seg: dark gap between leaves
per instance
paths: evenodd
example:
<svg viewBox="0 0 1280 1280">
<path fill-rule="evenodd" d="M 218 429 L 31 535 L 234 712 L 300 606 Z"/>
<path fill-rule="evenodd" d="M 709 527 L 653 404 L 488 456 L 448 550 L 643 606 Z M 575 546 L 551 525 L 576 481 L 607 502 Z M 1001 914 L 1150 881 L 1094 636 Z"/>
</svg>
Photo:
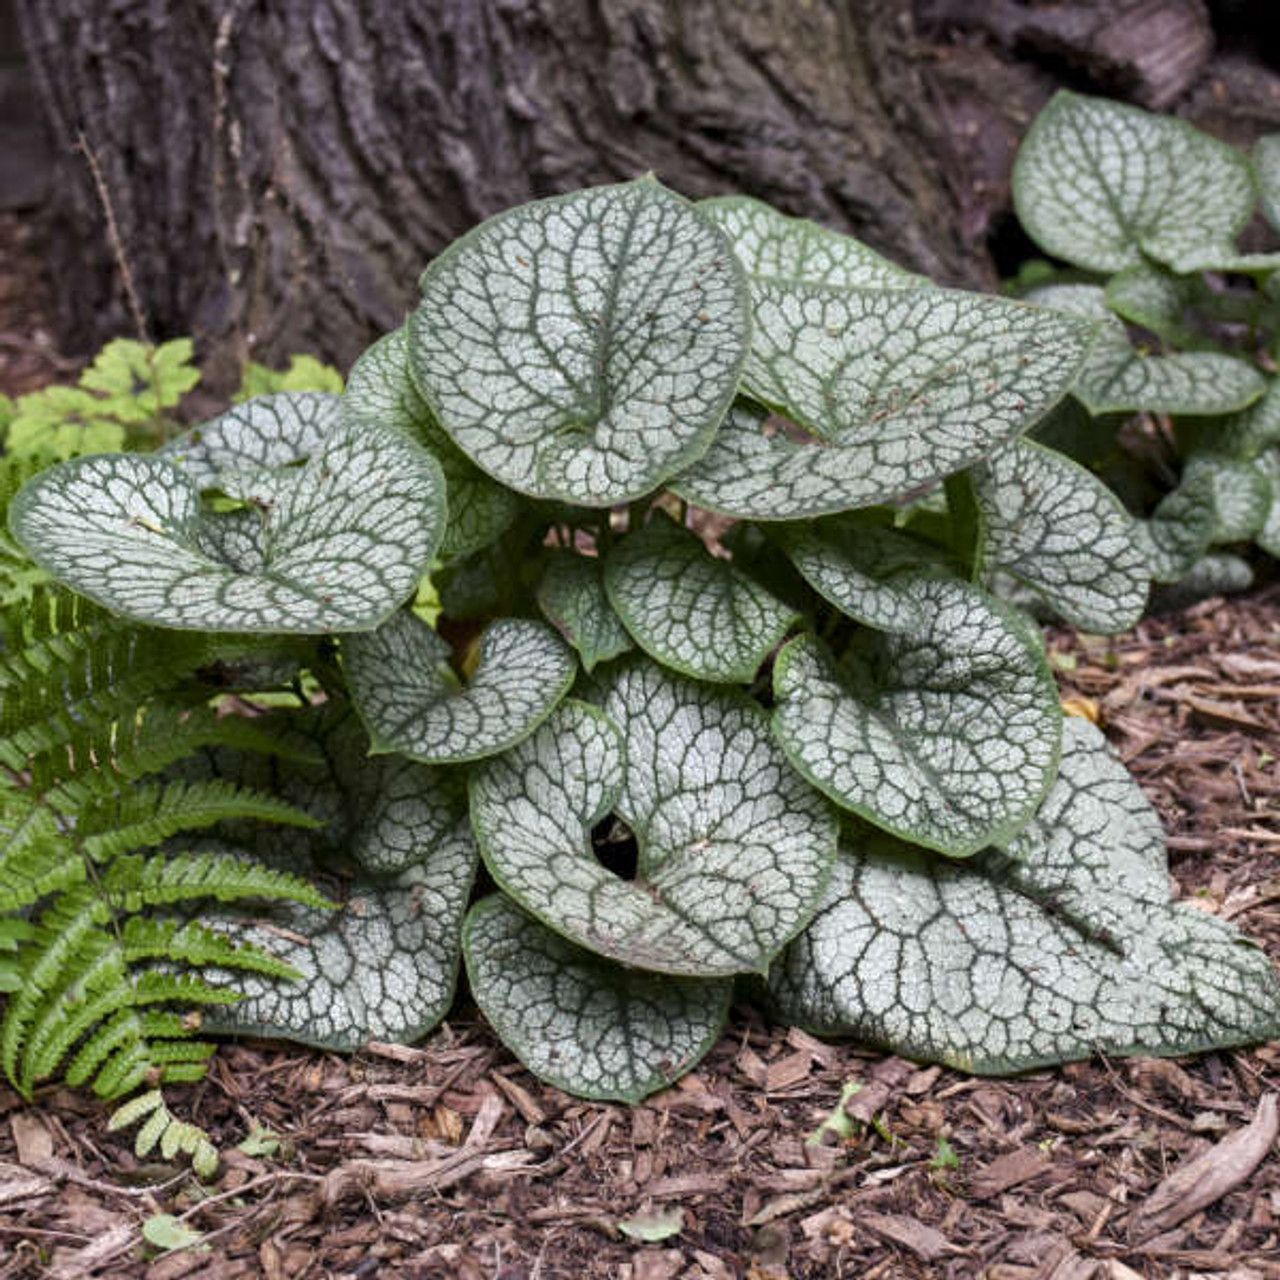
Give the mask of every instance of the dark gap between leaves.
<svg viewBox="0 0 1280 1280">
<path fill-rule="evenodd" d="M 638 843 L 627 825 L 612 815 L 608 815 L 592 830 L 592 845 L 599 864 L 622 880 L 635 881 L 638 870 Z"/>
</svg>

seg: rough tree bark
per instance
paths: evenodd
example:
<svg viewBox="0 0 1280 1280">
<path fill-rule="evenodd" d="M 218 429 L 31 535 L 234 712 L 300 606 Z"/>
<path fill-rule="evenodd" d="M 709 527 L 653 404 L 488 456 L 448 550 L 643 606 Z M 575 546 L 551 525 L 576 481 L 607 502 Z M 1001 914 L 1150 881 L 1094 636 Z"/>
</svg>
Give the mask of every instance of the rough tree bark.
<svg viewBox="0 0 1280 1280">
<path fill-rule="evenodd" d="M 1074 0 L 1053 5 L 894 0 L 19 0 L 24 39 L 60 152 L 51 236 L 67 329 L 87 345 L 131 327 L 119 259 L 127 260 L 146 321 L 155 335 L 192 332 L 229 368 L 248 354 L 264 359 L 308 349 L 344 364 L 411 306 L 417 274 L 435 251 L 481 218 L 514 202 L 651 171 L 692 198 L 739 189 L 853 232 L 900 261 L 943 281 L 981 287 L 995 279 L 989 239 L 1007 205 L 1007 172 L 1018 136 L 1058 82 L 1164 105 L 1187 105 L 1228 135 L 1280 127 L 1280 78 L 1253 62 L 1259 108 L 1244 125 L 1233 116 L 1237 76 L 1222 92 L 1210 12 L 1200 0 Z M 124 252 L 111 253 L 105 234 L 104 193 Z"/>
</svg>

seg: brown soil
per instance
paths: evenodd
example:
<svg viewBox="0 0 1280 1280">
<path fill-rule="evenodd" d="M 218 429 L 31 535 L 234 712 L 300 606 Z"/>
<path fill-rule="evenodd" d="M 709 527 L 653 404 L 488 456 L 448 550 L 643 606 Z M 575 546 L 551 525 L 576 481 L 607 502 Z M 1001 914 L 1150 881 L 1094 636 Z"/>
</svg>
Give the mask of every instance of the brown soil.
<svg viewBox="0 0 1280 1280">
<path fill-rule="evenodd" d="M 217 1181 L 203 1186 L 179 1165 L 137 1161 L 127 1140 L 105 1133 L 105 1111 L 93 1099 L 52 1088 L 31 1107 L 0 1087 L 0 1277 L 264 1277 L 387 1276 L 476 1280 L 692 1280 L 981 1276 L 996 1280 L 1127 1280 L 1132 1277 L 1280 1277 L 1280 1166 L 1271 1154 L 1280 1081 L 1280 1045 L 1176 1061 L 1095 1061 L 997 1082 L 914 1065 L 851 1045 L 827 1045 L 738 1009 L 726 1037 L 695 1073 L 638 1108 L 580 1102 L 531 1078 L 467 1006 L 420 1048 L 374 1046 L 350 1059 L 276 1044 L 230 1043 L 218 1053 L 206 1082 L 175 1095 L 175 1106 L 213 1133 L 227 1156 Z M 1215 599 L 1112 640 L 1052 634 L 1065 699 L 1099 721 L 1166 819 L 1177 893 L 1241 927 L 1280 960 L 1280 587 L 1226 602 Z M 41 328 L 32 263 L 12 254 L 0 272 L 0 390 L 13 392 L 65 373 Z M 203 1235 L 202 1247 L 163 1255 L 143 1241 L 141 1225 L 158 1212 L 176 1215 Z M 851 1080 L 863 1086 L 848 1102 L 859 1132 L 846 1142 L 807 1144 Z M 672 1209 L 681 1214 L 676 1233 L 649 1245 L 621 1233 L 621 1220 Z M 279 1149 L 250 1155 L 236 1148 L 254 1123 L 277 1134 Z M 1191 1193 L 1166 1179 L 1194 1162 Z M 957 1163 L 938 1161 L 944 1138 Z"/>
</svg>

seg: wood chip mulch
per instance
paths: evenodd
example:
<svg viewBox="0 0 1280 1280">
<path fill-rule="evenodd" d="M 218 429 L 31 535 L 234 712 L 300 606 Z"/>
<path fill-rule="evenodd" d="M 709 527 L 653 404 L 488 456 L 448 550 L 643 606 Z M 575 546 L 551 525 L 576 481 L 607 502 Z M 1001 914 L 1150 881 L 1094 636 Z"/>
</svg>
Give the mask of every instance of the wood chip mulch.
<svg viewBox="0 0 1280 1280">
<path fill-rule="evenodd" d="M 0 1280 L 95 1277 L 202 1278 L 404 1277 L 408 1280 L 764 1280 L 985 1277 L 989 1280 L 1280 1279 L 1280 1166 L 1275 1158 L 1280 1044 L 1177 1061 L 1144 1059 L 1076 1064 L 1011 1080 L 980 1080 L 768 1025 L 745 1009 L 697 1072 L 638 1108 L 580 1102 L 533 1080 L 466 1007 L 422 1047 L 375 1046 L 350 1059 L 272 1043 L 225 1045 L 203 1084 L 175 1094 L 174 1107 L 211 1130 L 226 1155 L 217 1180 L 203 1185 L 180 1165 L 137 1160 L 127 1139 L 105 1132 L 105 1109 L 86 1096 L 51 1088 L 31 1106 L 0 1086 Z M 1177 894 L 1237 924 L 1280 961 L 1280 587 L 1207 603 L 1112 639 L 1050 634 L 1064 699 L 1100 723 L 1164 816 Z M 54 350 L 37 231 L 28 219 L 0 214 L 0 382 L 13 395 L 74 371 Z M 201 1234 L 199 1246 L 163 1254 L 143 1239 L 143 1223 L 164 1212 Z M 852 1137 L 809 1142 L 844 1099 Z M 237 1147 L 261 1127 L 274 1137 Z"/>
<path fill-rule="evenodd" d="M 384 1276 L 473 1280 L 778 1280 L 808 1277 L 985 1277 L 989 1280 L 1130 1280 L 1141 1277 L 1280 1278 L 1280 1167 L 1275 1158 L 1280 1045 L 1176 1061 L 1145 1059 L 1075 1064 L 1010 1080 L 977 1079 L 769 1025 L 740 1009 L 723 1041 L 693 1075 L 638 1108 L 580 1102 L 531 1078 L 467 1007 L 422 1047 L 373 1046 L 351 1059 L 271 1043 L 224 1046 L 204 1083 L 177 1095 L 176 1107 L 211 1130 L 226 1152 L 219 1178 L 204 1186 L 177 1164 L 138 1161 L 127 1140 L 105 1133 L 103 1108 L 90 1099 L 54 1088 L 30 1106 L 0 1089 L 0 1277 L 268 1277 Z M 1064 701 L 1098 721 L 1163 813 L 1177 894 L 1240 926 L 1280 960 L 1280 586 L 1227 602 L 1212 600 L 1114 639 L 1050 633 Z M 202 1235 L 200 1246 L 163 1254 L 142 1239 L 144 1220 L 168 1212 Z M 808 1142 L 846 1095 L 853 1136 Z M 256 1126 L 276 1135 L 264 1147 L 236 1148 Z"/>
</svg>

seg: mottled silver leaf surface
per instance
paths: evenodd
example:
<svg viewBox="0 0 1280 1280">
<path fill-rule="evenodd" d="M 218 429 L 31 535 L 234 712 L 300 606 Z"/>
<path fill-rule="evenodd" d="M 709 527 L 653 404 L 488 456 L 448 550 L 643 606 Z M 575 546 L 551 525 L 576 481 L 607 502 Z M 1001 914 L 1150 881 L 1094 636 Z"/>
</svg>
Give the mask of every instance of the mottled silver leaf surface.
<svg viewBox="0 0 1280 1280">
<path fill-rule="evenodd" d="M 1212 543 L 1217 522 L 1213 499 L 1213 487 L 1208 470 L 1201 468 L 1189 468 L 1184 474 L 1177 488 L 1165 494 L 1149 518 L 1138 522 L 1139 543 L 1154 581 L 1158 583 L 1177 583 L 1204 554 Z"/>
<path fill-rule="evenodd" d="M 1271 379 L 1263 396 L 1241 411 L 1219 417 L 1191 419 L 1177 424 L 1178 443 L 1184 454 L 1205 451 L 1246 460 L 1253 460 L 1269 450 L 1280 446 L 1280 380 Z"/>
<path fill-rule="evenodd" d="M 1251 216 L 1256 196 L 1248 162 L 1240 152 L 1179 120 L 1108 100 L 1059 91 L 1038 116 L 1020 147 L 1013 174 L 1014 203 L 1024 229 L 1046 252 L 1089 270 L 1109 273 L 1140 264 L 1145 254 L 1182 272 L 1202 269 L 1211 260 L 1236 256 L 1234 238 Z"/>
<path fill-rule="evenodd" d="M 988 578 L 998 571 L 1007 572 L 1028 586 L 1066 622 L 1090 632 L 1120 632 L 1136 624 L 1145 608 L 1150 585 L 1147 561 L 1134 519 L 1115 495 L 1090 472 L 1063 455 L 1030 441 L 1020 439 L 986 460 L 971 472 L 984 530 L 982 557 Z"/>
<path fill-rule="evenodd" d="M 796 442 L 784 431 L 761 432 L 767 420 L 748 408 L 734 410 L 703 459 L 670 482 L 672 490 L 701 506 L 741 517 L 771 520 L 798 519 L 902 499 L 967 466 L 1026 429 L 1053 406 L 1071 384 L 1096 333 L 1091 324 L 1046 322 L 1047 310 L 1008 300 L 939 289 L 863 290 L 758 279 L 753 286 L 755 322 L 751 355 L 743 374 L 744 390 L 785 416 L 822 444 Z"/>
<path fill-rule="evenodd" d="M 838 804 L 905 839 L 960 858 L 991 844 L 1007 844 L 1032 816 L 1053 780 L 1062 728 L 1056 688 L 1035 636 L 1023 616 L 985 593 L 955 580 L 920 576 L 895 582 L 915 609 L 919 628 L 895 634 L 869 634 L 837 664 L 814 637 L 803 635 L 785 645 L 774 665 L 774 735 L 797 770 Z"/>
<path fill-rule="evenodd" d="M 1261 210 L 1272 227 L 1280 231 L 1280 134 L 1268 134 L 1259 139 L 1255 145 L 1252 157 L 1253 168 L 1261 199 Z"/>
<path fill-rule="evenodd" d="M 408 368 L 408 335 L 404 326 L 380 338 L 359 357 L 351 369 L 343 399 L 351 413 L 402 432 L 428 450 L 440 463 L 447 490 L 448 521 L 439 553 L 446 556 L 465 555 L 492 544 L 512 523 L 520 506 L 518 497 L 478 469 L 437 424 L 428 405 L 413 385 Z"/>
<path fill-rule="evenodd" d="M 479 662 L 468 685 L 462 687 L 448 665 L 450 648 L 432 629 L 410 612 L 402 611 L 376 630 L 348 638 L 343 647 L 344 666 L 351 695 L 376 752 L 396 752 L 422 762 L 442 764 L 474 760 L 503 751 L 531 733 L 568 691 L 577 669 L 573 653 L 552 629 L 532 619 L 503 619 L 489 625 L 481 641 Z"/>
<path fill-rule="evenodd" d="M 1197 475 L 1202 472 L 1205 478 L 1204 487 L 1214 514 L 1212 541 L 1218 543 L 1249 540 L 1264 526 L 1272 504 L 1272 487 L 1266 476 L 1256 463 L 1207 452 L 1194 454 L 1184 465 L 1183 480 L 1195 484 Z"/>
<path fill-rule="evenodd" d="M 453 1002 L 460 951 L 460 928 L 474 870 L 474 847 L 461 827 L 452 841 L 438 844 L 427 861 L 410 867 L 392 880 L 353 882 L 338 913 L 295 907 L 280 912 L 271 923 L 234 929 L 236 938 L 256 944 L 302 973 L 301 982 L 289 982 L 237 975 L 235 982 L 245 999 L 204 1019 L 204 1029 L 284 1038 L 340 1050 L 356 1050 L 372 1040 L 412 1043 L 443 1019 Z"/>
<path fill-rule="evenodd" d="M 1070 719 L 1057 782 L 1035 818 L 1004 856 L 991 851 L 961 865 L 875 834 L 852 839 L 843 850 L 821 913 L 771 970 L 770 985 L 779 1016 L 821 1033 L 851 1035 L 908 1057 L 943 1062 L 979 1074 L 1004 1074 L 1095 1054 L 1181 1054 L 1265 1040 L 1280 1034 L 1280 993 L 1267 956 L 1230 926 L 1198 909 L 1171 903 L 1159 820 L 1135 783 L 1110 755 L 1099 732 L 1081 719 Z"/>
<path fill-rule="evenodd" d="M 636 1102 L 669 1084 L 697 1064 L 718 1039 L 727 1016 L 733 985 L 731 979 L 698 979 L 646 973 L 604 960 L 544 927 L 498 893 L 477 903 L 468 915 L 463 936 L 468 975 L 474 998 L 501 1039 L 538 1078 L 580 1097 Z"/>
<path fill-rule="evenodd" d="M 1105 298 L 1108 306 L 1124 320 L 1147 329 L 1165 341 L 1177 346 L 1191 345 L 1196 338 L 1184 323 L 1185 313 L 1194 296 L 1194 285 L 1190 278 L 1175 276 L 1166 271 L 1145 263 L 1120 271 L 1108 281 L 1105 287 Z"/>
<path fill-rule="evenodd" d="M 536 593 L 537 602 L 544 615 L 577 651 L 584 669 L 589 672 L 600 662 L 618 656 L 634 647 L 634 642 L 609 601 L 605 591 L 601 563 L 598 558 L 588 557 L 569 551 L 557 551 L 551 555 Z"/>
<path fill-rule="evenodd" d="M 908 288 L 931 287 L 931 282 L 896 265 L 853 237 L 804 218 L 788 217 L 764 202 L 745 196 L 722 196 L 700 201 L 697 208 L 725 232 L 746 272 L 753 277 L 786 279 L 846 288 Z"/>
<path fill-rule="evenodd" d="M 825 884 L 834 850 L 835 820 L 822 800 L 794 775 L 770 739 L 763 714 L 738 693 L 715 691 L 668 675 L 647 662 L 630 661 L 605 684 L 604 712 L 569 700 L 526 742 L 475 772 L 471 780 L 472 818 L 485 862 L 502 889 L 551 928 L 590 950 L 636 968 L 707 977 L 766 970 L 770 959 L 807 921 Z M 591 846 L 590 831 L 611 809 L 627 822 L 639 845 L 637 878 L 625 881 L 599 863 Z"/>
<path fill-rule="evenodd" d="M 1196 415 L 1228 413 L 1247 406 L 1263 394 L 1267 385 L 1263 377 L 1248 361 L 1213 352 L 1187 352 L 1164 355 L 1148 354 L 1132 345 L 1122 322 L 1108 309 L 1104 289 L 1090 285 L 1052 285 L 1030 292 L 1027 302 L 1095 320 L 1102 332 L 1070 392 L 1094 414 L 1143 411 Z"/>
<path fill-rule="evenodd" d="M 1179 610 L 1215 595 L 1228 595 L 1246 590 L 1253 585 L 1255 575 L 1249 562 L 1241 557 L 1227 552 L 1212 551 L 1199 558 L 1174 582 L 1157 586 L 1152 598 L 1152 612 Z"/>
<path fill-rule="evenodd" d="M 187 765 L 214 776 L 266 785 L 327 825 L 317 832 L 285 832 L 279 827 L 237 825 L 228 835 L 253 848 L 264 861 L 307 875 L 359 867 L 354 880 L 341 882 L 339 913 L 292 905 L 274 906 L 264 919 L 225 916 L 220 926 L 276 955 L 304 975 L 300 983 L 237 975 L 234 982 L 247 998 L 205 1020 L 207 1029 L 276 1036 L 343 1050 L 357 1049 L 371 1039 L 412 1042 L 436 1024 L 452 1005 L 461 952 L 461 927 L 479 859 L 462 783 L 450 773 L 401 759 L 369 758 L 365 734 L 349 709 L 331 704 L 293 720 L 298 743 L 319 747 L 325 762 L 273 761 L 217 750 Z M 331 894 L 335 882 L 327 877 L 320 883 Z"/>
<path fill-rule="evenodd" d="M 475 463 L 505 484 L 529 495 L 600 507 L 639 498 L 704 452 L 735 393 L 750 333 L 747 279 L 723 233 L 686 201 L 649 178 L 632 183 L 592 188 L 522 206 L 491 218 L 440 254 L 423 275 L 421 304 L 411 317 L 409 351 L 414 380 L 446 432 Z"/>
<path fill-rule="evenodd" d="M 1273 556 L 1280 558 L 1280 448 L 1272 448 L 1258 457 L 1254 465 L 1267 481 L 1272 491 L 1272 500 L 1262 527 L 1255 533 L 1255 539 L 1259 546 Z"/>
<path fill-rule="evenodd" d="M 1186 461 L 1178 486 L 1164 496 L 1148 519 L 1138 525 L 1141 546 L 1155 581 L 1165 583 L 1181 582 L 1212 544 L 1253 538 L 1265 527 L 1272 504 L 1272 487 L 1264 468 L 1252 462 L 1199 452 Z"/>
<path fill-rule="evenodd" d="M 41 473 L 17 495 L 10 508 L 10 528 L 38 563 L 61 583 L 129 618 L 154 625 L 208 630 L 311 633 L 361 630 L 376 626 L 410 596 L 440 542 L 444 524 L 444 487 L 439 467 L 429 454 L 391 431 L 343 419 L 302 467 L 286 473 L 271 501 L 251 509 L 259 528 L 243 510 L 222 514 L 203 510 L 198 483 L 179 464 L 157 455 L 100 455 L 81 458 Z"/>
<path fill-rule="evenodd" d="M 697 536 L 659 513 L 648 526 L 627 536 L 608 554 L 603 577 L 611 605 L 633 638 L 654 659 L 683 674 L 718 683 L 749 683 L 799 615 L 724 559 L 713 556 Z"/>
<path fill-rule="evenodd" d="M 247 500 L 271 482 L 260 475 L 305 461 L 320 448 L 326 436 L 338 427 L 343 408 L 342 396 L 318 392 L 284 392 L 251 399 L 236 405 L 214 419 L 189 430 L 156 452 L 180 465 L 201 489 L 219 489 L 230 497 Z"/>
<path fill-rule="evenodd" d="M 780 527 L 772 534 L 808 584 L 839 611 L 864 624 L 885 631 L 918 631 L 927 625 L 920 608 L 925 602 L 910 582 L 894 582 L 900 575 L 921 569 L 942 567 L 949 562 L 944 553 L 896 530 L 857 523 L 854 517 L 832 517 L 814 523 Z"/>
</svg>

